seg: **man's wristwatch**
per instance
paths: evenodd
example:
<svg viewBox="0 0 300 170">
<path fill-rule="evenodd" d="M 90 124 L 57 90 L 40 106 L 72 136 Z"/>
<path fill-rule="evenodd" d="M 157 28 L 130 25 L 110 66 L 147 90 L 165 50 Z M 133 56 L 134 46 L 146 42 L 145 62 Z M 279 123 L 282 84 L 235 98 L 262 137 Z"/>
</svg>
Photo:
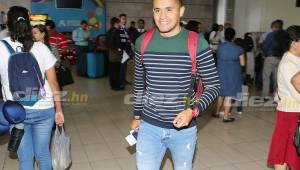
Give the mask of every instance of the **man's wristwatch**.
<svg viewBox="0 0 300 170">
<path fill-rule="evenodd" d="M 133 119 L 136 120 L 141 120 L 140 116 L 133 116 Z"/>
<path fill-rule="evenodd" d="M 192 114 L 193 118 L 197 118 L 199 114 L 200 113 L 198 108 L 196 107 L 192 109 Z"/>
</svg>

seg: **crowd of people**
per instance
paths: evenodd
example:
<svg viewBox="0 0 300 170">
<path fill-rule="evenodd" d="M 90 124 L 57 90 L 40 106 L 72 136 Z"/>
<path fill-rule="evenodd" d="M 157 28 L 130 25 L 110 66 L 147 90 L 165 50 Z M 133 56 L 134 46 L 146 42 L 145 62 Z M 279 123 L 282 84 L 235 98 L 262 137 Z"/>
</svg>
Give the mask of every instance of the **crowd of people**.
<svg viewBox="0 0 300 170">
<path fill-rule="evenodd" d="M 300 26 L 291 26 L 284 30 L 284 21 L 277 19 L 271 23 L 271 31 L 262 35 L 257 44 L 251 33 L 245 33 L 244 37 L 236 38 L 236 32 L 231 23 L 227 22 L 223 25 L 213 24 L 211 31 L 205 32 L 202 27 L 202 23 L 193 19 L 185 23 L 181 22 L 181 18 L 184 14 L 185 8 L 181 0 L 153 0 L 153 12 L 154 24 L 146 31 L 144 19 L 130 22 L 130 27 L 126 29 L 127 17 L 126 13 L 110 19 L 110 27 L 103 42 L 99 35 L 96 40 L 96 50 L 107 51 L 109 64 L 109 81 L 111 89 L 117 91 L 124 90 L 126 86 L 131 83 L 127 81 L 127 64 L 130 59 L 134 59 L 134 111 L 130 128 L 138 133 L 136 151 L 136 164 L 138 169 L 160 169 L 160 165 L 167 149 L 171 151 L 174 168 L 178 169 L 191 170 L 197 141 L 197 119 L 200 113 L 205 111 L 216 99 L 215 108 L 211 116 L 221 118 L 223 123 L 230 123 L 235 121 L 232 106 L 234 102 L 238 103 L 236 112 L 242 115 L 243 86 L 254 86 L 254 80 L 262 85 L 261 98 L 265 101 L 273 100 L 273 91 L 278 96 L 275 126 L 269 150 L 268 164 L 274 165 L 275 170 L 300 170 L 300 159 L 293 144 L 293 137 L 300 114 Z M 18 150 L 19 163 L 20 169 L 31 170 L 36 160 L 40 169 L 51 169 L 51 158 L 49 150 L 49 145 L 53 123 L 61 126 L 64 122 L 64 115 L 58 92 L 62 89 L 56 79 L 55 68 L 63 64 L 62 57 L 67 51 L 67 41 L 64 35 L 56 31 L 55 22 L 48 19 L 44 25 L 36 25 L 31 27 L 27 8 L 15 6 L 8 10 L 7 29 L 1 20 L 4 31 L 2 39 L 14 48 L 21 47 L 22 52 L 31 52 L 36 58 L 38 64 L 45 77 L 45 89 L 50 100 L 25 108 L 28 116 L 24 122 L 24 134 Z M 75 43 L 77 58 L 77 75 L 86 76 L 87 65 L 86 56 L 91 38 L 87 21 L 82 20 L 79 27 L 72 32 L 72 39 Z M 7 67 L 10 54 L 4 44 L 0 43 L 0 49 L 3 60 L 0 65 L 1 82 L 3 86 L 4 100 L 14 100 L 10 90 Z M 256 69 L 256 57 L 254 50 L 260 51 L 260 68 Z M 97 46 L 98 42 L 104 44 Z M 197 96 L 201 89 L 201 94 Z"/>
<path fill-rule="evenodd" d="M 129 59 L 133 58 L 134 50 L 134 46 L 137 38 L 145 32 L 146 32 L 145 25 L 145 21 L 142 19 L 137 20 L 138 26 L 136 29 L 136 22 L 132 21 L 129 28 L 126 28 L 127 18 L 127 14 L 119 14 L 119 18 L 115 17 L 110 20 L 110 28 L 107 33 L 106 40 L 106 45 L 108 50 L 109 66 L 109 76 L 111 89 L 117 91 L 124 90 L 126 85 L 131 83 L 126 79 L 127 69 L 127 63 Z"/>
<path fill-rule="evenodd" d="M 232 113 L 232 102 L 237 102 L 237 113 L 242 114 L 243 86 L 253 86 L 255 81 L 262 86 L 261 99 L 266 102 L 275 98 L 272 92 L 276 91 L 279 98 L 277 109 L 275 128 L 269 149 L 268 164 L 274 165 L 275 170 L 300 170 L 300 158 L 293 143 L 293 138 L 299 117 L 299 94 L 298 89 L 300 65 L 298 65 L 299 51 L 299 38 L 300 33 L 299 26 L 292 26 L 283 31 L 283 21 L 279 19 L 271 23 L 271 32 L 263 34 L 259 44 L 254 40 L 252 34 L 247 32 L 242 38 L 237 38 L 235 30 L 229 22 L 223 25 L 213 24 L 211 32 L 203 32 L 202 23 L 194 20 L 185 23 L 179 22 L 184 10 L 181 1 L 168 0 L 164 2 L 155 0 L 153 4 L 154 21 L 157 29 L 153 34 L 148 46 L 143 52 L 144 43 L 149 35 L 145 34 L 136 40 L 135 73 L 134 95 L 135 93 L 134 116 L 131 128 L 139 132 L 137 143 L 137 165 L 138 169 L 148 168 L 157 170 L 167 148 L 171 151 L 175 169 L 179 169 L 183 167 L 179 152 L 186 153 L 186 159 L 182 159 L 188 164 L 184 167 L 189 170 L 193 152 L 185 151 L 183 146 L 187 143 L 194 145 L 195 138 L 193 125 L 198 111 L 202 112 L 217 97 L 215 109 L 213 116 L 218 118 L 222 115 L 224 123 L 236 121 Z M 176 102 L 176 93 L 182 93 L 180 87 L 188 89 L 189 86 L 184 84 L 187 80 L 182 80 L 186 74 L 180 72 L 184 70 L 184 63 L 180 63 L 182 59 L 177 55 L 185 53 L 177 50 L 178 44 L 182 40 L 185 29 L 198 33 L 200 45 L 205 38 L 209 46 L 202 48 L 198 46 L 198 50 L 204 49 L 197 52 L 199 59 L 197 69 L 201 78 L 204 82 L 204 91 L 199 104 L 184 107 L 177 102 L 177 108 L 173 106 L 171 101 L 164 102 L 173 95 L 172 101 Z M 181 49 L 186 49 L 187 35 L 181 44 Z M 164 6 L 174 7 L 174 11 L 167 13 Z M 257 62 L 254 50 L 263 57 Z M 173 81 L 174 73 L 183 75 Z M 190 131 L 185 133 L 188 137 L 180 133 L 186 130 Z M 164 136 L 165 133 L 169 133 L 171 137 Z M 147 99 L 142 100 L 141 95 Z M 184 129 L 179 132 L 177 128 Z M 163 22 L 173 23 L 168 25 Z M 223 105 L 224 111 L 220 112 Z M 258 62 L 263 64 L 256 66 Z M 146 149 L 145 145 L 150 146 Z M 157 94 L 160 98 L 156 98 Z"/>
<path fill-rule="evenodd" d="M 278 18 L 271 23 L 271 31 L 262 34 L 258 42 L 254 41 L 250 33 L 245 33 L 243 38 L 235 38 L 235 31 L 228 22 L 223 25 L 213 24 L 211 32 L 204 33 L 213 53 L 220 81 L 220 93 L 217 99 L 215 111 L 212 116 L 217 117 L 223 114 L 223 122 L 233 122 L 235 119 L 231 115 L 231 106 L 234 101 L 241 103 L 242 85 L 254 85 L 253 79 L 255 79 L 258 89 L 262 90 L 260 98 L 267 102 L 271 100 L 277 101 L 277 109 L 275 126 L 269 150 L 268 164 L 274 166 L 275 170 L 296 170 L 300 169 L 300 158 L 293 143 L 293 139 L 298 121 L 300 117 L 299 111 L 300 105 L 299 95 L 300 67 L 299 63 L 300 49 L 299 43 L 300 39 L 300 26 L 291 26 L 283 30 L 284 22 Z M 201 26 L 200 22 L 190 21 L 185 28 L 201 33 Z M 264 56 L 255 58 L 254 50 L 256 46 L 258 56 Z M 237 113 L 241 114 L 242 108 L 238 104 Z M 224 106 L 224 111 L 220 112 L 222 105 Z M 262 63 L 256 67 L 257 63 Z"/>
</svg>

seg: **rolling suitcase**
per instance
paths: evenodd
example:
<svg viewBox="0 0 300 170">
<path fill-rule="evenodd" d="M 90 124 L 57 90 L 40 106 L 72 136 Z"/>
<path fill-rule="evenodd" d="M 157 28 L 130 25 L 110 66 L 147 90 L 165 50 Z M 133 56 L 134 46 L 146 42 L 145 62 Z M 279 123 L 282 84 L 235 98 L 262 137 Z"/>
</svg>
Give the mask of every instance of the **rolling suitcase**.
<svg viewBox="0 0 300 170">
<path fill-rule="evenodd" d="M 104 57 L 104 53 L 92 52 L 91 53 L 87 53 L 87 76 L 90 78 L 94 78 L 101 77 L 105 75 Z"/>
</svg>

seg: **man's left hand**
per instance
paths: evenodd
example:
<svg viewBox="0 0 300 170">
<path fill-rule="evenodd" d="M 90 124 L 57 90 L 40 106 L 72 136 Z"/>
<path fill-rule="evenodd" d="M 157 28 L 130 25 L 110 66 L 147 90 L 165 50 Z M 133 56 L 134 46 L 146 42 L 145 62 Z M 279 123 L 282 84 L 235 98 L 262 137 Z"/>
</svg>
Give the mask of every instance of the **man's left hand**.
<svg viewBox="0 0 300 170">
<path fill-rule="evenodd" d="M 192 111 L 192 109 L 188 109 L 186 110 L 185 110 L 178 114 L 176 118 L 174 119 L 173 124 L 176 128 L 181 128 L 189 125 L 189 124 L 193 118 Z"/>
</svg>

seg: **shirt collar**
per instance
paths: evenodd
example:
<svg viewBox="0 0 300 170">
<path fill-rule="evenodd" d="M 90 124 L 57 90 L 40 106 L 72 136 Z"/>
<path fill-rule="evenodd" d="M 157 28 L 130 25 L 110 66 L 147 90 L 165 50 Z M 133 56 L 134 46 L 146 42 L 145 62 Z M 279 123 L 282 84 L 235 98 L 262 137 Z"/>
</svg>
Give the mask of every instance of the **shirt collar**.
<svg viewBox="0 0 300 170">
<path fill-rule="evenodd" d="M 296 56 L 293 54 L 289 52 L 286 52 L 285 55 L 289 60 L 300 65 L 300 57 Z"/>
</svg>

